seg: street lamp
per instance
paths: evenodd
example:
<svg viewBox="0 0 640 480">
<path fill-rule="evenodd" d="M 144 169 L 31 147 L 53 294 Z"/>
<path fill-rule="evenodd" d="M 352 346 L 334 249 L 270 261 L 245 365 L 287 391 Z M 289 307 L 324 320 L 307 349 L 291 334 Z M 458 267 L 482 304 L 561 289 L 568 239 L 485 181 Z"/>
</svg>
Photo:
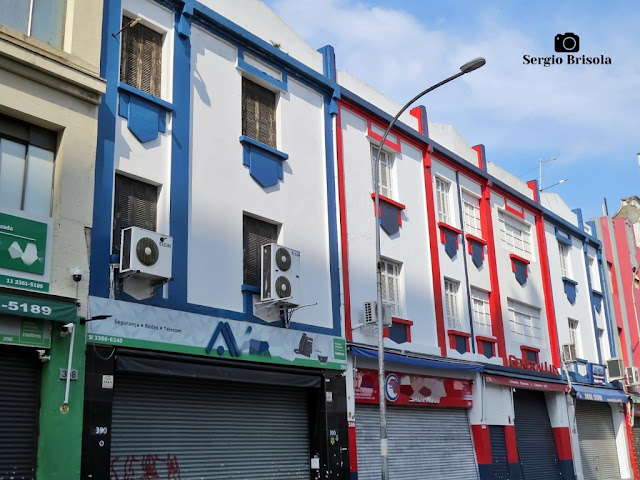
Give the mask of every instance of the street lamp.
<svg viewBox="0 0 640 480">
<path fill-rule="evenodd" d="M 562 179 L 555 183 L 546 187 L 542 188 L 539 189 L 539 192 L 543 192 L 543 191 L 564 183 L 570 179 Z"/>
<path fill-rule="evenodd" d="M 421 97 L 433 90 L 465 74 L 473 71 L 483 66 L 486 62 L 484 58 L 478 57 L 462 65 L 459 72 L 432 86 L 423 91 L 407 102 L 393 118 L 384 133 L 377 148 L 374 172 L 376 235 L 376 257 L 377 279 L 377 298 L 376 309 L 378 333 L 378 370 L 379 392 L 380 422 L 381 474 L 382 480 L 389 480 L 388 459 L 388 452 L 386 406 L 385 370 L 383 330 L 382 285 L 379 217 L 380 206 L 379 191 L 379 164 L 382 148 L 389 133 L 403 112 Z"/>
</svg>

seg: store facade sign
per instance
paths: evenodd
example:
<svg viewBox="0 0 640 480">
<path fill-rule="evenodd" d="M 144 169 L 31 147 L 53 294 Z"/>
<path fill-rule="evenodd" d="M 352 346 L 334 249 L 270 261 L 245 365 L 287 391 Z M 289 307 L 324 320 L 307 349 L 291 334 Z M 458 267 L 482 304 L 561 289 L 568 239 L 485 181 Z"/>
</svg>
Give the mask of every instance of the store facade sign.
<svg viewBox="0 0 640 480">
<path fill-rule="evenodd" d="M 596 385 L 604 385 L 606 380 L 605 369 L 604 365 L 598 364 L 589 363 L 587 366 L 587 371 L 589 383 Z"/>
<path fill-rule="evenodd" d="M 75 303 L 56 300 L 45 296 L 39 297 L 33 297 L 20 294 L 4 288 L 0 293 L 0 315 L 8 315 L 66 322 L 75 322 L 77 318 L 77 307 Z"/>
<path fill-rule="evenodd" d="M 565 392 L 569 391 L 568 386 L 564 384 L 554 383 L 542 381 L 517 378 L 513 377 L 506 377 L 502 376 L 485 374 L 485 379 L 487 383 L 509 386 L 515 388 L 521 388 L 526 389 L 546 391 Z"/>
<path fill-rule="evenodd" d="M 90 297 L 89 304 L 92 315 L 112 315 L 108 319 L 87 322 L 88 342 L 125 347 L 151 349 L 235 360 L 330 369 L 345 370 L 347 365 L 346 344 L 343 338 L 306 331 L 286 329 L 234 320 L 97 297 Z"/>
<path fill-rule="evenodd" d="M 50 322 L 38 319 L 7 316 L 0 316 L 0 344 L 6 344 L 46 348 L 50 348 L 51 344 L 51 326 Z"/>
<path fill-rule="evenodd" d="M 531 371 L 550 374 L 559 375 L 559 369 L 556 365 L 549 364 L 545 362 L 540 363 L 520 358 L 510 354 L 508 358 L 510 367 L 515 368 Z"/>
<path fill-rule="evenodd" d="M 0 286 L 47 292 L 49 288 L 50 274 L 50 249 L 52 234 L 52 219 L 37 218 L 24 212 L 0 210 Z"/>
<path fill-rule="evenodd" d="M 387 371 L 385 383 L 385 396 L 389 404 L 421 406 L 452 407 L 470 408 L 472 404 L 472 384 L 470 380 L 439 377 Z M 358 368 L 354 380 L 355 401 L 359 403 L 366 403 L 377 404 L 379 400 L 378 370 Z"/>
</svg>

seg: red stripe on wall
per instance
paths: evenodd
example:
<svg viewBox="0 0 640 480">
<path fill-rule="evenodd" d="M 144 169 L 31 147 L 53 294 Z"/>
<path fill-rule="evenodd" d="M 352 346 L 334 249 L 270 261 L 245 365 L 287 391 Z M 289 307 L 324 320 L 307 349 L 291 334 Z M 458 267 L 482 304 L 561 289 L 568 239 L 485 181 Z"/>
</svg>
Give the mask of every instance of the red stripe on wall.
<svg viewBox="0 0 640 480">
<path fill-rule="evenodd" d="M 442 284 L 439 260 L 439 246 L 436 233 L 437 232 L 432 175 L 430 154 L 429 147 L 423 156 L 424 177 L 426 197 L 427 217 L 430 232 L 429 239 L 432 267 L 433 284 L 437 335 L 438 343 L 443 357 L 447 357 L 446 333 L 444 319 L 444 308 L 442 294 Z"/>
<path fill-rule="evenodd" d="M 490 464 L 492 463 L 489 429 L 487 425 L 471 425 L 473 440 L 477 461 L 479 465 Z"/>
<path fill-rule="evenodd" d="M 569 427 L 553 427 L 552 429 L 557 451 L 559 460 L 572 460 L 572 454 L 570 432 Z"/>
<path fill-rule="evenodd" d="M 358 471 L 357 458 L 356 426 L 355 421 L 351 420 L 348 423 L 348 436 L 349 452 L 350 468 L 350 472 L 354 473 Z"/>
<path fill-rule="evenodd" d="M 495 239 L 492 221 L 492 210 L 490 201 L 491 195 L 490 188 L 486 181 L 481 185 L 482 197 L 480 202 L 481 216 L 481 225 L 483 237 L 487 240 L 487 258 L 489 270 L 491 290 L 489 298 L 490 302 L 490 313 L 492 321 L 492 334 L 497 340 L 497 355 L 502 358 L 505 366 L 507 362 L 507 357 L 500 292 L 496 255 Z M 481 153 L 480 147 L 474 147 L 480 156 Z"/>
<path fill-rule="evenodd" d="M 536 214 L 535 219 L 540 259 L 540 267 L 543 286 L 544 298 L 552 361 L 553 365 L 560 365 L 559 344 L 551 283 L 549 265 L 544 219 L 541 214 Z M 534 180 L 526 184 L 534 191 L 534 199 L 537 199 L 536 184 Z"/>
<path fill-rule="evenodd" d="M 628 410 L 625 410 L 625 428 L 629 447 L 631 466 L 634 473 L 633 478 L 640 478 L 640 470 L 638 465 L 636 453 L 635 442 L 633 432 L 633 427 L 629 424 L 630 418 Z M 635 420 L 636 421 L 640 420 L 637 417 Z"/>
<path fill-rule="evenodd" d="M 345 336 L 347 341 L 352 341 L 352 332 L 350 298 L 349 266 L 348 241 L 346 203 L 344 177 L 343 134 L 342 136 L 341 113 L 342 107 L 340 102 L 336 119 L 336 136 L 338 185 L 340 220 L 340 229 L 342 248 L 342 268 L 345 321 Z"/>
<path fill-rule="evenodd" d="M 517 463 L 519 458 L 518 455 L 516 439 L 515 430 L 515 425 L 506 425 L 504 429 L 505 435 L 505 440 L 507 453 L 508 463 Z"/>
</svg>

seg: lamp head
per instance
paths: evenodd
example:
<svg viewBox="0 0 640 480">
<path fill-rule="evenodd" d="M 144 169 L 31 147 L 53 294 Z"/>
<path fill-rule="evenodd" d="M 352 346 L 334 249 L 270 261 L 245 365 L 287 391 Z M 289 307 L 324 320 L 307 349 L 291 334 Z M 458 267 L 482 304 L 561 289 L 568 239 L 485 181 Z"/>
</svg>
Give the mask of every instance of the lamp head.
<svg viewBox="0 0 640 480">
<path fill-rule="evenodd" d="M 485 59 L 481 57 L 477 57 L 477 58 L 471 60 L 467 62 L 460 67 L 460 70 L 464 73 L 468 73 L 481 67 L 485 65 L 486 61 Z"/>
</svg>

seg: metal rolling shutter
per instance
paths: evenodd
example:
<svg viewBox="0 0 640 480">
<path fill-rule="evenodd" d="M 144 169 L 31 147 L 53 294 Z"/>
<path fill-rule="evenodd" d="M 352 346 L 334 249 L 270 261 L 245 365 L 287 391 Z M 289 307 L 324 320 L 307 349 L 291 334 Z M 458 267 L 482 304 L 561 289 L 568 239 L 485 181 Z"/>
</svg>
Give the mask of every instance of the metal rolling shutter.
<svg viewBox="0 0 640 480">
<path fill-rule="evenodd" d="M 515 428 L 517 448 L 524 480 L 548 480 L 562 478 L 560 465 L 554 438 L 543 392 L 520 390 L 516 390 L 514 394 Z"/>
<path fill-rule="evenodd" d="M 585 480 L 620 479 L 621 477 L 611 409 L 608 404 L 596 402 L 578 400 L 576 416 L 582 467 Z"/>
<path fill-rule="evenodd" d="M 389 406 L 388 413 L 389 470 L 390 478 L 394 480 L 433 480 L 437 479 L 458 480 L 470 480 L 478 478 L 473 446 L 466 409 L 440 408 L 436 407 L 430 408 Z M 356 405 L 356 424 L 358 475 L 358 480 L 378 480 L 380 476 L 380 433 L 379 410 L 378 405 Z"/>
<path fill-rule="evenodd" d="M 489 432 L 491 452 L 492 462 L 491 479 L 498 480 L 505 480 L 509 479 L 509 473 L 508 456 L 506 447 L 505 432 L 505 426 L 491 425 L 489 427 Z"/>
<path fill-rule="evenodd" d="M 35 472 L 37 445 L 40 386 L 40 372 L 41 366 L 34 349 L 26 347 L 13 347 L 0 345 L 0 393 L 0 441 L 0 478 L 35 479 Z"/>
<path fill-rule="evenodd" d="M 309 451 L 307 397 L 305 389 L 163 376 L 119 374 L 115 380 L 111 445 L 112 478 L 165 478 L 178 478 L 182 480 L 221 479 L 264 479 L 309 480 Z"/>
<path fill-rule="evenodd" d="M 636 423 L 640 421 L 640 417 L 635 417 L 634 420 L 635 422 L 633 428 L 632 427 L 634 441 L 636 460 L 640 467 L 640 424 Z"/>
</svg>

